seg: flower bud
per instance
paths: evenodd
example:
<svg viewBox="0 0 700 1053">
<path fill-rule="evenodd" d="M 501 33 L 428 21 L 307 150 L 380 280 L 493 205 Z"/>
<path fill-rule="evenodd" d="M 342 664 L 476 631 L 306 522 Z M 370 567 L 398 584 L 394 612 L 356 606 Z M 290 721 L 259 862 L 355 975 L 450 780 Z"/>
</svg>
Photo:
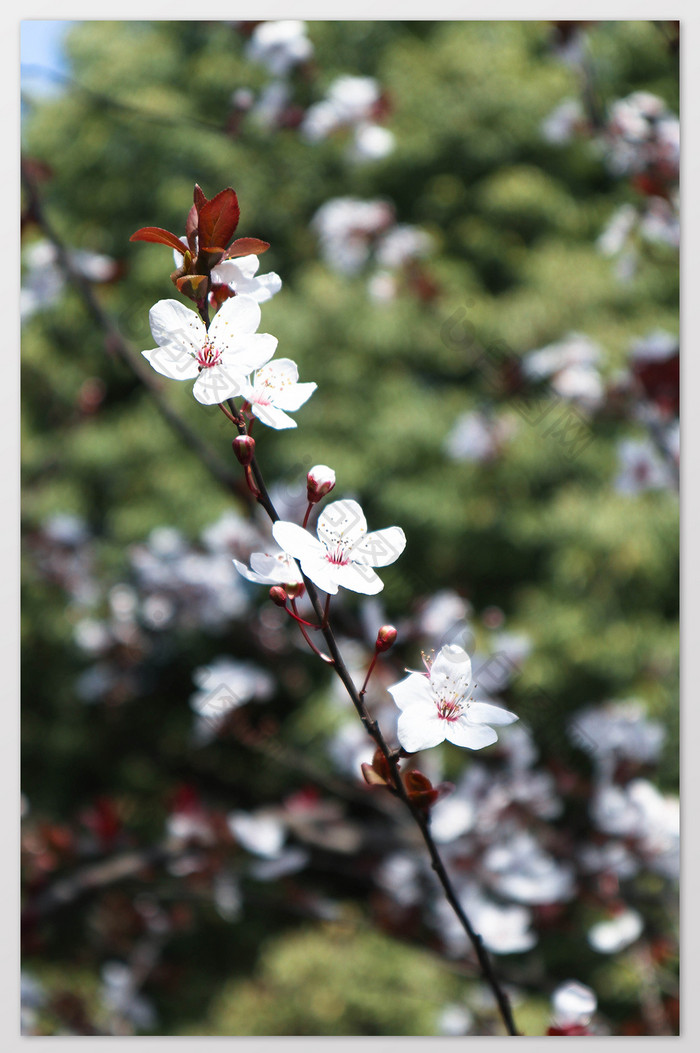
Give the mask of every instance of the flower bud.
<svg viewBox="0 0 700 1053">
<path fill-rule="evenodd" d="M 287 601 L 287 594 L 284 587 L 277 585 L 270 588 L 269 595 L 270 599 L 279 607 L 286 607 Z"/>
<path fill-rule="evenodd" d="M 308 472 L 307 479 L 307 499 L 310 504 L 314 504 L 318 502 L 334 488 L 336 480 L 335 473 L 332 469 L 325 465 L 317 465 Z"/>
<path fill-rule="evenodd" d="M 387 651 L 392 647 L 396 640 L 398 633 L 396 628 L 390 625 L 384 625 L 379 629 L 375 646 L 375 650 L 379 653 Z"/>
<path fill-rule="evenodd" d="M 255 453 L 255 441 L 251 436 L 245 435 L 240 435 L 233 440 L 232 445 L 234 453 L 240 464 L 246 467 L 250 465 Z"/>
</svg>

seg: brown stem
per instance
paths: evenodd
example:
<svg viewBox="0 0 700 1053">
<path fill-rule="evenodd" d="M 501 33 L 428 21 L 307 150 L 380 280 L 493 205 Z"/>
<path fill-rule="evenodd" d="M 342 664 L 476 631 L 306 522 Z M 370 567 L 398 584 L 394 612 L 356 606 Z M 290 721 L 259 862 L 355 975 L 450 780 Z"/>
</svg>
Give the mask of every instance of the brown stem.
<svg viewBox="0 0 700 1053">
<path fill-rule="evenodd" d="M 431 859 L 431 864 L 447 899 L 473 947 L 483 975 L 495 998 L 505 1027 L 510 1036 L 518 1035 L 509 1000 L 496 975 L 481 936 L 475 932 L 458 898 L 429 828 L 429 816 L 423 813 L 411 800 L 400 776 L 397 754 L 389 748 L 376 721 L 371 716 L 346 667 L 327 617 L 328 600 L 324 609 L 315 586 L 302 572 L 304 583 L 328 647 L 329 656 L 322 654 L 314 644 L 303 626 L 299 627 L 311 649 L 325 661 L 330 663 L 343 684 L 365 728 L 383 754 L 391 770 L 397 794 L 411 814 L 420 831 Z M 257 500 L 266 511 L 273 523 L 278 521 L 279 517 L 271 500 L 255 457 L 250 466 L 258 488 Z M 245 434 L 245 425 L 236 424 L 240 434 Z M 228 399 L 228 404 L 235 416 L 235 405 Z"/>
</svg>

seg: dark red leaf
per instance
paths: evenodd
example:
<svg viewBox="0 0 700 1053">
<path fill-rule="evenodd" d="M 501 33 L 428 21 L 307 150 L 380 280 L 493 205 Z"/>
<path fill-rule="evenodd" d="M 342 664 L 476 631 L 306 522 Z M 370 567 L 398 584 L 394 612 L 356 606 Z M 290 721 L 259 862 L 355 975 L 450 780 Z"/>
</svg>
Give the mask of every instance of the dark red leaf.
<svg viewBox="0 0 700 1053">
<path fill-rule="evenodd" d="M 250 254 L 259 255 L 265 252 L 270 246 L 270 244 L 257 238 L 240 238 L 232 243 L 226 254 L 226 258 L 234 258 Z"/>
<path fill-rule="evenodd" d="M 236 192 L 231 188 L 227 188 L 205 203 L 197 205 L 199 214 L 198 233 L 200 246 L 227 246 L 231 240 L 238 224 L 240 213 Z"/>
<path fill-rule="evenodd" d="M 166 230 L 156 227 L 145 227 L 132 234 L 130 238 L 131 241 L 144 241 L 164 244 L 167 245 L 184 256 L 187 248 L 180 240 L 177 236 Z"/>
<path fill-rule="evenodd" d="M 200 209 L 208 200 L 198 184 L 195 184 L 194 191 L 194 204 L 197 209 Z"/>
<path fill-rule="evenodd" d="M 189 211 L 185 227 L 185 232 L 190 250 L 193 255 L 196 255 L 197 247 L 196 240 L 198 225 L 198 211 L 196 205 L 193 205 Z"/>
</svg>

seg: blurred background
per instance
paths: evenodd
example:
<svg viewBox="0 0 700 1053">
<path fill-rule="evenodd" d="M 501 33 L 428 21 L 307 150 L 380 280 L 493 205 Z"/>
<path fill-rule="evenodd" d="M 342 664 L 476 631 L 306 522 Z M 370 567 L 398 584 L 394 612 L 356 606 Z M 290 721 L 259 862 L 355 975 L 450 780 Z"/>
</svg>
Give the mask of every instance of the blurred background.
<svg viewBox="0 0 700 1053">
<path fill-rule="evenodd" d="M 261 292 L 262 326 L 319 388 L 296 415 L 298 429 L 257 434 L 259 460 L 282 518 L 304 515 L 306 471 L 320 461 L 336 469 L 336 495 L 359 499 L 372 529 L 401 524 L 409 541 L 378 598 L 339 594 L 331 616 L 349 665 L 361 684 L 380 624 L 396 624 L 400 639 L 373 676 L 367 701 L 391 739 L 398 713 L 386 688 L 447 642 L 470 652 L 481 691 L 521 717 L 478 754 L 445 744 L 414 759 L 421 771 L 456 788 L 433 809 L 433 829 L 472 921 L 492 953 L 524 1034 L 677 1034 L 678 720 L 678 23 L 667 22 L 90 22 L 59 24 L 63 57 L 29 50 L 45 23 L 23 23 L 22 150 L 23 628 L 23 1028 L 27 1034 L 284 1035 L 445 1035 L 502 1033 L 494 1007 L 398 802 L 362 782 L 360 766 L 374 752 L 346 697 L 278 609 L 232 565 L 270 547 L 269 525 L 252 504 L 231 451 L 232 425 L 193 399 L 190 386 L 151 376 L 173 416 L 167 418 L 127 363 L 153 344 L 147 312 L 158 299 L 176 297 L 170 248 L 128 241 L 145 224 L 183 234 L 196 182 L 208 197 L 231 185 L 242 208 L 237 235 L 270 241 L 259 271 L 280 275 L 281 291 Z"/>
</svg>

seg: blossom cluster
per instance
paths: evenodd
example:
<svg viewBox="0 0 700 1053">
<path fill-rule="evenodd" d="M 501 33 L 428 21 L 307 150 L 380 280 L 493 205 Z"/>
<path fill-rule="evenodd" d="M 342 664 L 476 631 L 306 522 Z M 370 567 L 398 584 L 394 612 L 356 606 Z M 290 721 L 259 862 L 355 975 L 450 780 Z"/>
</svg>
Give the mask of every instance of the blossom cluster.
<svg viewBox="0 0 700 1053">
<path fill-rule="evenodd" d="M 628 180 L 633 191 L 643 199 L 643 205 L 625 203 L 614 212 L 598 239 L 598 248 L 605 255 L 617 259 L 617 275 L 623 280 L 631 280 L 637 268 L 641 242 L 662 244 L 678 250 L 680 239 L 678 184 L 680 165 L 680 122 L 662 99 L 649 92 L 637 91 L 624 98 L 613 101 L 610 105 L 602 129 L 594 129 L 582 103 L 576 99 L 565 99 L 548 117 L 542 125 L 542 134 L 552 143 L 564 145 L 576 136 L 591 136 L 612 175 Z"/>
<path fill-rule="evenodd" d="M 263 66 L 272 78 L 257 95 L 250 88 L 240 87 L 234 92 L 231 100 L 235 116 L 248 118 L 259 127 L 269 131 L 282 128 L 297 128 L 302 141 L 312 145 L 337 136 L 346 138 L 345 157 L 354 164 L 381 160 L 393 152 L 395 144 L 394 134 L 382 124 L 391 109 L 387 96 L 375 78 L 367 76 L 341 75 L 331 82 L 322 98 L 305 106 L 299 101 L 294 78 L 303 72 L 305 81 L 314 80 L 313 64 L 314 49 L 303 20 L 279 20 L 259 23 L 251 29 L 245 48 L 247 58 L 252 62 Z M 240 30 L 247 33 L 247 27 L 241 25 Z M 234 128 L 240 122 L 234 119 Z"/>
</svg>

